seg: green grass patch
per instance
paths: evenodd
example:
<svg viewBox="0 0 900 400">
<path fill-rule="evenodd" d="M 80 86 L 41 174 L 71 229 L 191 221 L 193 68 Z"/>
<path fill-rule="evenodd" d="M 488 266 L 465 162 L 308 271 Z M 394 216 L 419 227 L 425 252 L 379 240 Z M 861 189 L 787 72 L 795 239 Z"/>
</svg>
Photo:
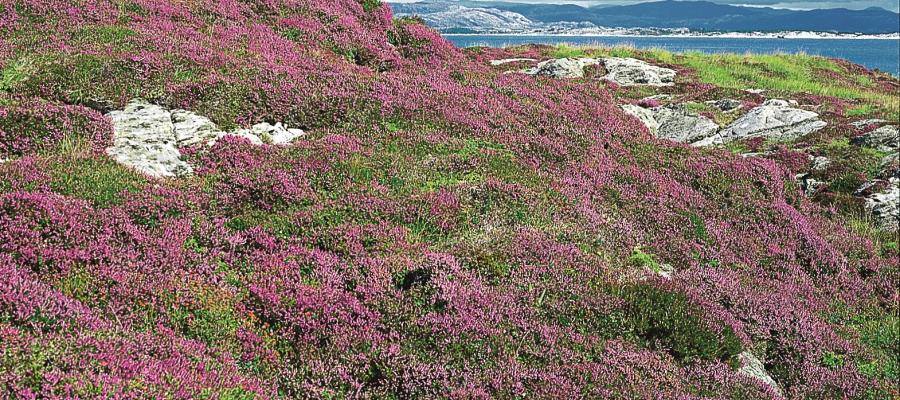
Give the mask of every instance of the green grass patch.
<svg viewBox="0 0 900 400">
<path fill-rule="evenodd" d="M 875 85 L 875 81 L 873 80 L 868 76 L 863 75 L 859 75 L 854 78 L 855 81 L 858 85 L 866 87 L 870 87 Z"/>
<path fill-rule="evenodd" d="M 641 268 L 648 268 L 657 273 L 661 272 L 662 269 L 659 263 L 652 254 L 645 252 L 641 246 L 636 246 L 627 260 L 628 264 L 634 267 Z"/>
<path fill-rule="evenodd" d="M 622 332 L 632 335 L 644 346 L 667 351 L 681 362 L 689 362 L 697 360 L 718 360 L 734 364 L 736 355 L 742 351 L 741 342 L 730 327 L 723 327 L 720 332 L 714 332 L 708 323 L 698 317 L 698 312 L 686 297 L 682 294 L 667 291 L 648 284 L 635 284 L 614 289 L 612 293 L 626 302 L 625 311 L 620 327 Z"/>
<path fill-rule="evenodd" d="M 371 12 L 382 6 L 382 4 L 381 0 L 359 0 L 365 12 Z"/>
<path fill-rule="evenodd" d="M 859 353 L 852 356 L 828 352 L 824 353 L 820 361 L 823 366 L 834 368 L 839 368 L 850 362 L 865 376 L 887 382 L 896 382 L 900 377 L 900 359 L 896 358 L 900 351 L 900 320 L 895 309 L 870 308 L 861 310 L 853 310 L 840 303 L 834 305 L 833 311 L 828 317 L 831 323 L 841 326 L 844 336 L 853 337 L 858 337 L 864 349 Z"/>
<path fill-rule="evenodd" d="M 699 52 L 689 52 L 682 54 L 675 54 L 661 50 L 641 51 L 640 56 L 663 63 L 681 65 L 696 71 L 702 82 L 728 89 L 743 90 L 750 88 L 760 88 L 783 94 L 792 94 L 805 93 L 862 101 L 872 107 L 887 109 L 896 109 L 900 104 L 898 96 L 877 87 L 869 76 L 849 73 L 840 65 L 829 59 L 802 54 L 741 55 L 735 54 L 707 54 Z M 835 74 L 842 78 L 835 79 Z"/>
<path fill-rule="evenodd" d="M 34 70 L 34 64 L 30 57 L 24 57 L 7 64 L 0 72 L 0 92 L 8 92 L 17 85 L 27 80 Z"/>
<path fill-rule="evenodd" d="M 555 47 L 552 52 L 551 56 L 554 58 L 575 58 L 584 57 L 586 54 L 583 48 L 575 47 L 568 45 L 564 44 L 560 44 Z"/>
<path fill-rule="evenodd" d="M 200 340 L 211 345 L 220 345 L 225 342 L 233 342 L 238 328 L 242 326 L 242 321 L 235 313 L 232 305 L 222 294 L 218 294 L 199 288 L 196 297 L 190 302 L 174 308 L 170 315 L 173 325 L 187 337 Z M 237 345 L 233 343 L 235 350 Z"/>
<path fill-rule="evenodd" d="M 851 117 L 861 117 L 871 115 L 877 111 L 877 107 L 869 104 L 865 104 L 860 106 L 849 109 L 846 112 L 846 116 Z"/>
<path fill-rule="evenodd" d="M 48 171 L 51 178 L 51 188 L 57 193 L 89 201 L 94 207 L 105 208 L 121 204 L 123 194 L 139 192 L 146 184 L 146 180 L 138 174 L 106 158 L 95 157 L 58 159 L 50 161 Z"/>
<path fill-rule="evenodd" d="M 117 26 L 86 26 L 80 28 L 72 33 L 73 40 L 82 40 L 94 43 L 120 45 L 127 40 L 133 37 L 137 36 L 137 32 L 129 28 Z"/>
</svg>

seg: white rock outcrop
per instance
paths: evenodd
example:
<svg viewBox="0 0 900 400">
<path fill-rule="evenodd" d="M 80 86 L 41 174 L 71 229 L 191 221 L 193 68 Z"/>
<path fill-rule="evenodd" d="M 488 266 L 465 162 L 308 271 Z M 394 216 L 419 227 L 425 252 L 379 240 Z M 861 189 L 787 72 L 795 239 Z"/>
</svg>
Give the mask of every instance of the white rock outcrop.
<svg viewBox="0 0 900 400">
<path fill-rule="evenodd" d="M 724 112 L 730 112 L 738 110 L 742 108 L 743 104 L 740 100 L 725 98 L 724 99 L 714 100 L 705 102 L 705 104 L 713 106 Z"/>
<path fill-rule="evenodd" d="M 625 113 L 633 116 L 640 120 L 650 131 L 652 134 L 656 135 L 659 130 L 659 123 L 655 117 L 655 112 L 651 109 L 646 108 L 630 104 L 621 105 L 621 108 Z"/>
<path fill-rule="evenodd" d="M 208 118 L 186 110 L 169 110 L 140 99 L 135 99 L 128 103 L 123 110 L 110 112 L 108 116 L 112 122 L 114 131 L 114 145 L 106 149 L 107 154 L 119 163 L 125 165 L 149 176 L 160 178 L 173 178 L 193 174 L 193 167 L 182 159 L 180 149 L 197 145 L 212 145 L 222 137 L 231 135 L 245 138 L 255 145 L 271 144 L 276 145 L 288 144 L 305 134 L 302 130 L 287 128 L 279 122 L 274 125 L 266 123 L 257 124 L 250 129 L 241 129 L 231 132 L 223 132 Z"/>
<path fill-rule="evenodd" d="M 177 177 L 191 174 L 193 170 L 191 166 L 181 159 L 181 154 L 177 145 L 177 137 L 171 113 L 162 107 L 141 101 L 132 101 L 121 111 L 115 111 L 108 114 L 113 124 L 114 130 L 114 144 L 106 150 L 107 154 L 119 163 L 133 168 L 142 173 L 155 177 Z"/>
<path fill-rule="evenodd" d="M 832 161 L 829 158 L 821 156 L 809 156 L 810 164 L 810 170 L 816 172 L 822 172 L 828 169 L 832 165 Z"/>
<path fill-rule="evenodd" d="M 689 112 L 683 106 L 656 107 L 649 109 L 631 105 L 622 105 L 623 111 L 640 119 L 656 137 L 683 143 L 692 143 L 716 134 L 720 127 L 712 120 L 706 117 Z"/>
<path fill-rule="evenodd" d="M 897 126 L 884 126 L 855 138 L 850 142 L 854 144 L 865 147 L 874 148 L 886 152 L 897 152 L 900 147 L 900 128 Z"/>
<path fill-rule="evenodd" d="M 540 62 L 534 67 L 519 71 L 529 75 L 548 76 L 556 78 L 580 78 L 584 76 L 584 67 L 602 64 L 608 73 L 601 79 L 610 81 L 622 86 L 673 86 L 676 75 L 676 70 L 655 66 L 641 60 L 630 58 L 619 58 L 615 57 L 598 59 L 599 58 L 580 57 L 582 58 L 567 58 L 551 59 Z M 491 64 L 495 66 L 513 62 L 529 61 L 530 59 L 518 58 L 516 59 L 492 60 Z"/>
<path fill-rule="evenodd" d="M 882 192 L 871 194 L 865 198 L 865 207 L 870 212 L 874 219 L 876 224 L 880 229 L 891 232 L 898 232 L 900 229 L 900 179 L 896 178 L 890 178 L 888 187 Z"/>
<path fill-rule="evenodd" d="M 826 183 L 813 178 L 810 174 L 806 173 L 802 173 L 795 176 L 795 178 L 800 186 L 801 190 L 809 197 L 814 196 L 821 189 L 827 186 Z"/>
<path fill-rule="evenodd" d="M 558 59 L 552 59 L 540 62 L 535 67 L 524 70 L 523 73 L 531 75 L 548 76 L 556 78 L 579 78 L 584 76 L 584 68 L 588 66 L 601 64 L 598 59 L 590 58 L 562 58 Z"/>
<path fill-rule="evenodd" d="M 768 374 L 762 361 L 760 360 L 749 351 L 744 351 L 737 356 L 741 366 L 738 371 L 738 373 L 758 380 L 770 387 L 780 396 L 782 395 L 782 391 L 776 381 Z"/>
<path fill-rule="evenodd" d="M 207 118 L 185 110 L 172 110 L 171 115 L 174 126 L 177 143 L 179 147 L 187 147 L 216 140 L 223 135 L 223 134 L 213 122 Z"/>
<path fill-rule="evenodd" d="M 881 119 L 868 119 L 864 120 L 856 121 L 849 124 L 857 130 L 861 130 L 869 126 L 874 125 L 880 125 L 885 123 L 888 121 Z"/>
<path fill-rule="evenodd" d="M 630 58 L 618 58 L 615 57 L 602 59 L 602 63 L 607 71 L 607 75 L 602 78 L 622 86 L 673 86 L 677 71 L 652 65 L 641 60 Z"/>
<path fill-rule="evenodd" d="M 779 140 L 792 140 L 821 129 L 828 125 L 822 121 L 817 113 L 797 108 L 792 103 L 782 100 L 769 100 L 752 110 L 718 133 L 694 144 L 698 146 L 705 146 L 728 143 L 735 140 L 759 137 L 764 137 Z"/>
<path fill-rule="evenodd" d="M 250 130 L 250 133 L 260 138 L 265 143 L 276 145 L 284 145 L 289 144 L 295 140 L 305 135 L 304 130 L 287 128 L 281 123 L 279 122 L 274 125 L 267 123 L 262 123 L 254 125 Z"/>
<path fill-rule="evenodd" d="M 512 63 L 529 62 L 534 62 L 538 60 L 527 58 L 509 58 L 511 59 L 490 60 L 490 64 L 493 66 L 498 66 Z"/>
</svg>

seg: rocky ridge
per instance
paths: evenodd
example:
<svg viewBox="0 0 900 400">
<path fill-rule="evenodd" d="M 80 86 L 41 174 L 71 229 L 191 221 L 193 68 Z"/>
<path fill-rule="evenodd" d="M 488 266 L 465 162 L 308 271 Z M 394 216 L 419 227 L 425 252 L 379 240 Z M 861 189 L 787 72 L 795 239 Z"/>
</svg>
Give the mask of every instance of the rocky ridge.
<svg viewBox="0 0 900 400">
<path fill-rule="evenodd" d="M 619 106 L 623 111 L 641 121 L 653 135 L 659 138 L 701 147 L 725 144 L 734 141 L 760 137 L 778 142 L 787 142 L 820 130 L 827 126 L 818 113 L 800 108 L 795 100 L 769 99 L 723 128 L 710 118 L 688 110 L 683 104 L 672 104 L 664 106 L 653 106 L 626 104 Z M 584 78 L 584 69 L 589 66 L 600 65 L 607 69 L 607 75 L 601 78 L 623 86 L 645 85 L 650 86 L 668 86 L 674 84 L 675 71 L 652 65 L 640 60 L 624 58 L 582 58 L 551 59 L 540 62 L 536 66 L 519 72 L 558 78 Z M 897 177 L 893 177 L 884 191 L 863 196 L 865 207 L 883 229 L 897 232 L 898 208 Z M 883 169 L 896 162 L 898 138 L 897 126 L 882 126 L 852 140 L 852 144 L 890 153 L 882 162 Z M 795 177 L 805 194 L 811 197 L 827 186 L 827 183 L 813 178 L 810 173 L 800 173 Z M 730 113 L 738 112 L 744 105 L 738 100 L 725 98 L 704 103 L 723 112 Z M 887 121 L 876 119 L 868 119 L 849 123 L 857 129 L 880 125 Z M 823 171 L 831 161 L 823 157 L 811 157 L 812 171 Z M 532 58 L 514 58 L 490 61 L 491 65 L 496 66 L 519 62 L 534 62 Z M 646 98 L 641 102 L 656 103 L 660 100 L 671 100 L 672 96 L 663 94 Z M 761 91 L 753 94 L 763 95 Z"/>
<path fill-rule="evenodd" d="M 782 141 L 792 140 L 824 128 L 828 124 L 819 119 L 819 115 L 814 112 L 796 108 L 796 105 L 784 100 L 772 99 L 755 108 L 718 133 L 693 144 L 697 146 L 706 146 L 718 144 L 724 144 L 735 140 L 762 137 Z"/>
<path fill-rule="evenodd" d="M 539 62 L 536 66 L 518 71 L 530 75 L 550 76 L 556 78 L 580 78 L 584 76 L 584 69 L 589 66 L 601 65 L 606 69 L 607 73 L 602 79 L 615 83 L 621 86 L 672 86 L 677 74 L 674 70 L 652 65 L 644 61 L 632 58 L 621 58 L 617 57 L 599 58 L 579 57 L 581 58 L 564 58 L 550 59 Z M 532 59 L 522 58 L 491 60 L 490 64 L 496 66 L 515 62 L 532 61 Z"/>
</svg>

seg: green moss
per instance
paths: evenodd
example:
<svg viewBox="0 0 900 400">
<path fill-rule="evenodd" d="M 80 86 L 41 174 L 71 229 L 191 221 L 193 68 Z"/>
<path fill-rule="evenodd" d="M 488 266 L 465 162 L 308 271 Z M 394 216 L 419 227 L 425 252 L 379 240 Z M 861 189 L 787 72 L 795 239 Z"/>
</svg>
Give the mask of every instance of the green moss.
<svg viewBox="0 0 900 400">
<path fill-rule="evenodd" d="M 822 356 L 821 365 L 832 368 L 839 368 L 848 363 L 853 363 L 861 373 L 868 377 L 886 382 L 896 382 L 900 377 L 900 360 L 896 356 L 900 351 L 900 320 L 895 309 L 875 307 L 864 308 L 860 310 L 850 308 L 842 303 L 837 303 L 832 306 L 833 311 L 828 316 L 829 322 L 840 327 L 843 337 L 858 338 L 863 350 L 851 356 L 827 352 Z"/>
<path fill-rule="evenodd" d="M 46 345 L 36 343 L 28 348 L 20 349 L 13 347 L 0 353 L 0 371 L 13 376 L 17 376 L 19 381 L 17 383 L 20 387 L 29 388 L 35 391 L 40 391 L 46 382 L 44 376 L 52 371 L 54 362 L 61 353 L 54 344 Z"/>
<path fill-rule="evenodd" d="M 712 109 L 712 107 L 703 103 L 693 102 L 688 102 L 684 104 L 685 109 L 690 112 L 697 113 L 708 111 Z"/>
<path fill-rule="evenodd" d="M 88 41 L 94 43 L 111 44 L 120 45 L 130 38 L 137 36 L 137 32 L 129 28 L 118 26 L 84 26 L 72 33 L 72 39 Z"/>
<path fill-rule="evenodd" d="M 88 270 L 81 268 L 77 268 L 70 271 L 60 279 L 56 287 L 60 292 L 81 302 L 88 305 L 101 306 L 98 302 L 102 299 L 95 285 L 94 279 Z"/>
<path fill-rule="evenodd" d="M 195 299 L 189 303 L 180 305 L 174 308 L 170 315 L 172 323 L 185 337 L 200 340 L 211 345 L 221 346 L 225 343 L 234 342 L 237 329 L 241 327 L 242 322 L 235 313 L 232 305 L 229 300 L 221 295 L 202 289 L 198 289 Z M 238 345 L 234 344 L 224 347 L 234 349 Z"/>
<path fill-rule="evenodd" d="M 627 260 L 628 264 L 634 267 L 641 268 L 648 268 L 657 273 L 661 271 L 661 267 L 652 254 L 644 252 L 641 246 L 636 246 Z"/>
<path fill-rule="evenodd" d="M 692 225 L 693 225 L 695 237 L 701 241 L 701 242 L 705 242 L 709 240 L 707 229 L 704 220 L 700 216 L 693 212 L 687 214 L 688 217 Z"/>
<path fill-rule="evenodd" d="M 838 368 L 843 367 L 845 355 L 828 351 L 822 356 L 821 363 L 823 366 L 834 369 Z"/>
<path fill-rule="evenodd" d="M 300 41 L 303 37 L 303 31 L 299 29 L 295 28 L 287 28 L 280 31 L 281 35 L 287 39 L 294 41 Z"/>
</svg>

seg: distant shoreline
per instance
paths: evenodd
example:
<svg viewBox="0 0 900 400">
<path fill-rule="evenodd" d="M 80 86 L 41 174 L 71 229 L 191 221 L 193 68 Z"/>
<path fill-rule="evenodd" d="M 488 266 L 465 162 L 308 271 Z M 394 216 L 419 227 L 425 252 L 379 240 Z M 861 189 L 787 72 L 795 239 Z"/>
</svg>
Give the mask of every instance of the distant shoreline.
<svg viewBox="0 0 900 400">
<path fill-rule="evenodd" d="M 820 36 L 815 34 L 805 35 L 800 34 L 794 35 L 729 33 L 711 34 L 662 34 L 658 35 L 640 34 L 591 33 L 575 33 L 524 32 L 520 33 L 441 33 L 442 36 L 466 37 L 469 36 L 499 36 L 522 37 L 605 37 L 663 38 L 706 39 L 712 38 L 729 39 L 783 39 L 787 40 L 794 39 L 828 40 L 826 39 L 839 40 L 900 40 L 900 34 L 890 34 L 896 36 L 870 35 L 846 35 Z"/>
</svg>

